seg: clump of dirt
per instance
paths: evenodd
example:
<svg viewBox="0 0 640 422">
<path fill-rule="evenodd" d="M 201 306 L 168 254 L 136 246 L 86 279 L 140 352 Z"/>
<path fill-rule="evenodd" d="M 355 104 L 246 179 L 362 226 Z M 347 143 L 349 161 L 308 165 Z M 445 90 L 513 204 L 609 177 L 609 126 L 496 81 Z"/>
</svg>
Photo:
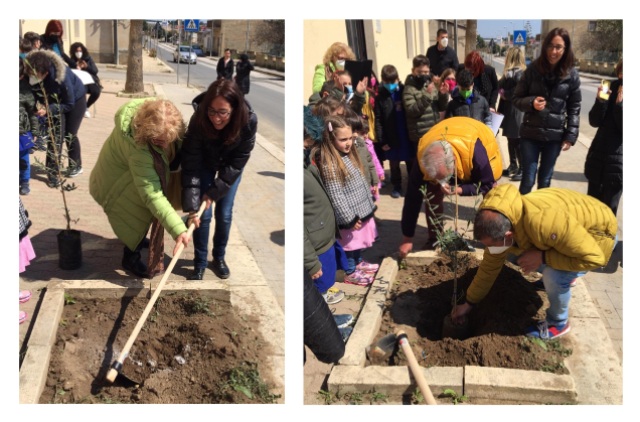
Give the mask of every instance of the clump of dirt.
<svg viewBox="0 0 640 422">
<path fill-rule="evenodd" d="M 385 304 L 380 331 L 375 340 L 401 329 L 406 331 L 416 358 L 422 367 L 473 365 L 477 366 L 546 371 L 557 374 L 568 374 L 562 360 L 571 353 L 569 339 L 562 338 L 545 343 L 530 339 L 523 335 L 526 328 L 543 319 L 548 302 L 545 292 L 536 290 L 532 283 L 540 276 L 525 276 L 514 266 L 507 262 L 485 299 L 474 308 L 469 315 L 469 337 L 463 340 L 442 337 L 443 320 L 451 313 L 454 281 L 453 262 L 449 257 L 442 256 L 428 266 L 401 269 Z M 462 254 L 457 266 L 458 293 L 465 292 L 477 271 L 480 261 L 474 254 Z M 389 359 L 371 358 L 369 365 L 408 365 L 401 352 L 392 355 Z M 460 297 L 457 303 L 464 303 L 464 298 Z"/>
<path fill-rule="evenodd" d="M 273 403 L 278 397 L 269 392 L 270 381 L 260 375 L 269 373 L 269 368 L 262 365 L 269 354 L 268 345 L 254 328 L 257 322 L 237 314 L 230 303 L 198 292 L 160 295 L 122 367 L 114 384 L 108 384 L 104 377 L 117 357 L 150 300 L 144 297 L 76 299 L 67 296 L 52 355 L 45 389 L 39 403 L 164 403 L 183 404 L 206 403 Z M 141 384 L 136 386 L 125 383 L 126 378 Z"/>
</svg>

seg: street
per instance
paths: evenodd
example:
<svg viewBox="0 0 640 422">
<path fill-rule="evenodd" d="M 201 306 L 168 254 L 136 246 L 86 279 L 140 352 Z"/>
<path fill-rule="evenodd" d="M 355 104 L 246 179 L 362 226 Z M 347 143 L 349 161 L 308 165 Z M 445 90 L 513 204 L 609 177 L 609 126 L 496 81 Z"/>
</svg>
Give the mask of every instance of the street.
<svg viewBox="0 0 640 422">
<path fill-rule="evenodd" d="M 284 152 L 284 86 L 285 82 L 283 78 L 253 71 L 250 76 L 251 80 L 251 86 L 247 99 L 250 103 L 259 117 L 259 132 Z M 158 43 L 158 58 L 173 70 L 173 73 L 159 73 L 145 74 L 145 83 L 177 83 L 192 86 L 204 91 L 216 79 L 216 72 L 217 58 L 203 57 L 198 57 L 196 65 L 188 65 L 184 63 L 173 63 L 173 52 L 176 46 L 166 43 Z M 100 68 L 100 77 L 110 79 L 122 74 L 122 71 Z M 151 45 L 155 47 L 155 42 Z"/>
</svg>

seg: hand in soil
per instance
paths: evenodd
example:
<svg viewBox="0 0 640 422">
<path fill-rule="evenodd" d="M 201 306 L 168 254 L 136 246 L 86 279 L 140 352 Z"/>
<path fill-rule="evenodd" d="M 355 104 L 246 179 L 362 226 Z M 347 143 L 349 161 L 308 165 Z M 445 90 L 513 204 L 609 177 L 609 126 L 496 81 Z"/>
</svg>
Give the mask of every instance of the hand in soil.
<svg viewBox="0 0 640 422">
<path fill-rule="evenodd" d="M 531 249 L 526 251 L 519 256 L 517 260 L 517 264 L 521 267 L 525 274 L 536 271 L 543 263 L 543 252 L 539 250 L 535 249 Z"/>
<path fill-rule="evenodd" d="M 413 245 L 411 238 L 407 238 L 405 237 L 399 247 L 399 248 L 398 252 L 400 259 L 405 259 L 408 254 L 408 253 L 412 251 Z"/>
<path fill-rule="evenodd" d="M 452 309 L 451 318 L 454 323 L 458 325 L 464 324 L 466 320 L 466 315 L 471 311 L 472 307 L 467 303 L 463 303 L 465 304 L 458 305 Z"/>
</svg>

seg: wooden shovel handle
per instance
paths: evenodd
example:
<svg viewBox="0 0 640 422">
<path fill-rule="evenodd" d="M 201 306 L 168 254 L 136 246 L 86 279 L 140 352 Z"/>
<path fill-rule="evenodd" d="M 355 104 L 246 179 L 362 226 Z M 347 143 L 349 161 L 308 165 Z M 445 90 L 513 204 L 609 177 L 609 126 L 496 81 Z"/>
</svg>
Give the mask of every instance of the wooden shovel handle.
<svg viewBox="0 0 640 422">
<path fill-rule="evenodd" d="M 172 259 L 156 289 L 150 300 L 124 346 L 114 366 L 120 367 L 124 361 L 143 326 L 149 314 L 160 294 L 162 289 L 184 249 L 184 244 L 180 243 L 178 246 L 177 252 Z M 203 201 L 197 213 L 198 219 L 202 215 L 206 207 L 206 202 Z M 192 234 L 195 229 L 195 224 L 192 222 L 188 229 L 187 235 L 190 240 Z M 111 370 L 107 377 L 109 381 L 113 382 L 115 375 Z"/>
<path fill-rule="evenodd" d="M 412 349 L 409 343 L 408 337 L 404 331 L 400 330 L 396 334 L 399 343 L 407 359 L 409 366 L 421 392 L 427 404 L 432 405 L 437 405 L 437 403 L 424 376 L 423 372 L 416 359 Z"/>
</svg>

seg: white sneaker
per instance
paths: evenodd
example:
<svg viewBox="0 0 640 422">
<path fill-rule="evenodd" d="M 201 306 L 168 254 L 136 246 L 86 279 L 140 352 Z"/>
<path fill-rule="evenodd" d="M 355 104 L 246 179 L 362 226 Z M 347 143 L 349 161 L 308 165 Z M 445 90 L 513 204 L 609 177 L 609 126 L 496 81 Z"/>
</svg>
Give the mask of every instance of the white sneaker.
<svg viewBox="0 0 640 422">
<path fill-rule="evenodd" d="M 88 109 L 87 111 L 86 109 L 84 117 L 87 118 L 91 118 L 91 115 Z"/>
<path fill-rule="evenodd" d="M 324 294 L 323 295 L 324 298 L 326 303 L 330 305 L 335 304 L 339 302 L 344 298 L 345 294 L 343 291 L 339 291 L 336 293 L 332 293 L 328 292 Z"/>
</svg>

